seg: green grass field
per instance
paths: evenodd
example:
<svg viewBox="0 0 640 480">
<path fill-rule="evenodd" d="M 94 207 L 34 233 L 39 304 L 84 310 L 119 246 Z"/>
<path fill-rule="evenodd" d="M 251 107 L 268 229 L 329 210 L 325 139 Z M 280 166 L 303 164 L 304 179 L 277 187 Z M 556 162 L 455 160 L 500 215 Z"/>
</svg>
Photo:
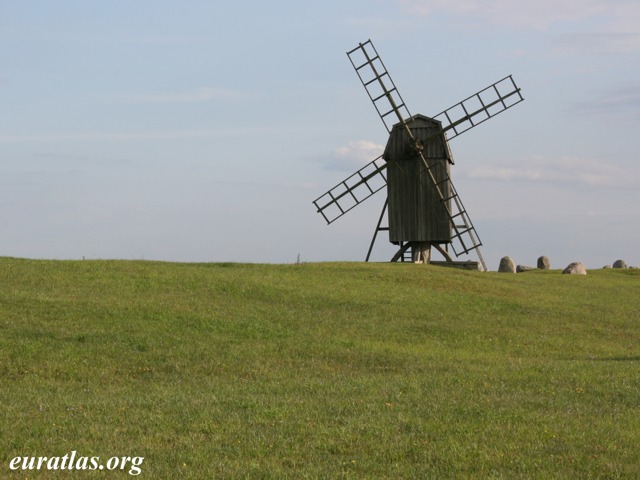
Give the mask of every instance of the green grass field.
<svg viewBox="0 0 640 480">
<path fill-rule="evenodd" d="M 123 478 L 129 471 L 13 471 L 8 466 L 13 457 L 79 455 L 144 457 L 139 478 L 367 478 L 376 479 L 581 478 L 640 478 L 640 270 L 597 270 L 583 276 L 538 271 L 516 274 L 482 273 L 419 265 L 342 263 L 289 265 L 183 264 L 142 261 L 52 261 L 0 258 L 0 478 Z"/>
</svg>

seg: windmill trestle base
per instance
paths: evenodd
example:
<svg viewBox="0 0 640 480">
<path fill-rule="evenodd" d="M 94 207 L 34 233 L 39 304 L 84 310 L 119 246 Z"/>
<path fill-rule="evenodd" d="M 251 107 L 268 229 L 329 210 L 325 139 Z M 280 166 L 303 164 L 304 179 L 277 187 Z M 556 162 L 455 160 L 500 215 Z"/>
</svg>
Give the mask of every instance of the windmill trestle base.
<svg viewBox="0 0 640 480">
<path fill-rule="evenodd" d="M 432 262 L 432 258 L 431 251 L 432 247 L 439 251 L 447 262 L 452 263 L 453 261 L 448 252 L 447 249 L 440 244 L 426 241 L 413 241 L 409 242 L 400 242 L 400 247 L 391 260 L 391 262 L 408 262 L 420 264 L 427 264 Z"/>
<path fill-rule="evenodd" d="M 447 251 L 439 244 L 434 244 L 427 242 L 405 242 L 392 258 L 390 262 L 407 262 L 417 264 L 425 264 L 458 268 L 466 270 L 471 270 L 484 271 L 481 262 L 468 260 L 462 261 L 456 261 L 452 260 Z M 431 251 L 432 247 L 437 249 L 443 255 L 445 259 L 440 261 L 432 260 Z"/>
<path fill-rule="evenodd" d="M 454 261 L 450 262 L 446 261 L 431 261 L 430 263 L 431 265 L 442 266 L 457 268 L 468 270 L 475 270 L 482 271 L 482 268 L 480 262 L 474 261 Z"/>
</svg>

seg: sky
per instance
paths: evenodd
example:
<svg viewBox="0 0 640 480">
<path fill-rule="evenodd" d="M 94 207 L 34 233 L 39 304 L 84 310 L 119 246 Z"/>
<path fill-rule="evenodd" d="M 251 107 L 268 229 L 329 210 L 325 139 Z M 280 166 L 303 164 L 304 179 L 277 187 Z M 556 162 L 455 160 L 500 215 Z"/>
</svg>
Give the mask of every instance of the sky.
<svg viewBox="0 0 640 480">
<path fill-rule="evenodd" d="M 329 226 L 315 210 L 312 201 L 382 153 L 388 135 L 345 53 L 371 38 L 411 113 L 432 116 L 511 73 L 526 100 L 450 142 L 455 160 L 451 176 L 482 241 L 482 252 L 490 270 L 497 270 L 500 258 L 509 254 L 517 264 L 535 266 L 538 256 L 547 255 L 555 269 L 579 260 L 589 268 L 600 268 L 620 258 L 640 267 L 640 3 L 635 0 L 581 0 L 518 2 L 507 0 L 327 0 L 322 2 L 187 0 L 111 0 L 107 2 L 0 0 L 0 256 L 56 259 L 140 259 L 185 262 L 235 262 L 280 263 L 364 260 L 385 199 L 384 189 Z M 372 261 L 389 261 L 395 250 L 382 233 L 374 247 Z"/>
</svg>

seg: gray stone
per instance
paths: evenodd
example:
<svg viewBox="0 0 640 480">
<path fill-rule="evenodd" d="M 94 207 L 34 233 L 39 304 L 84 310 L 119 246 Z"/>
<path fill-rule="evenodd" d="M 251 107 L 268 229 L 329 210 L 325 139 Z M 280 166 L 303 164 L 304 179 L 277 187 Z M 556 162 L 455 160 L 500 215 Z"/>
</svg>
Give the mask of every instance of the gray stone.
<svg viewBox="0 0 640 480">
<path fill-rule="evenodd" d="M 520 273 L 528 271 L 535 270 L 535 268 L 529 266 L 521 265 L 517 265 L 516 270 L 517 273 Z"/>
<path fill-rule="evenodd" d="M 550 261 L 548 257 L 546 256 L 540 256 L 537 261 L 537 267 L 538 269 L 549 270 L 550 268 Z"/>
<path fill-rule="evenodd" d="M 562 274 L 575 274 L 586 275 L 587 273 L 586 267 L 581 263 L 579 262 L 574 262 L 570 264 L 563 270 Z"/>
<path fill-rule="evenodd" d="M 602 267 L 604 268 L 602 269 L 609 269 L 613 267 L 610 265 L 606 265 Z"/>
<path fill-rule="evenodd" d="M 514 262 L 509 256 L 504 256 L 500 261 L 498 272 L 509 273 L 516 273 L 515 263 Z"/>
<path fill-rule="evenodd" d="M 628 267 L 625 261 L 620 259 L 617 259 L 613 264 L 613 268 L 628 268 Z"/>
</svg>

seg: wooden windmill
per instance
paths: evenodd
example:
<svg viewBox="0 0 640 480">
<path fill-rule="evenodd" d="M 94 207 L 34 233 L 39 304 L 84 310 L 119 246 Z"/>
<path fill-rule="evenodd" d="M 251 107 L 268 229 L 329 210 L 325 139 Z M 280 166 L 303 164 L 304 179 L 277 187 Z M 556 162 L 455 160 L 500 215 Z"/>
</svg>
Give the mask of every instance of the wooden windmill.
<svg viewBox="0 0 640 480">
<path fill-rule="evenodd" d="M 328 225 L 387 185 L 387 197 L 366 257 L 368 262 L 378 233 L 388 230 L 390 242 L 400 247 L 391 261 L 404 261 L 409 252 L 413 261 L 429 262 L 432 246 L 441 252 L 447 261 L 453 263 L 449 251 L 450 245 L 456 257 L 476 250 L 482 270 L 487 270 L 480 251 L 481 242 L 450 177 L 450 167 L 454 162 L 448 141 L 522 101 L 523 97 L 511 76 L 505 77 L 435 116 L 411 115 L 370 39 L 346 53 L 390 136 L 383 154 L 328 191 L 313 202 Z M 388 227 L 382 226 L 386 211 L 388 219 Z"/>
</svg>

